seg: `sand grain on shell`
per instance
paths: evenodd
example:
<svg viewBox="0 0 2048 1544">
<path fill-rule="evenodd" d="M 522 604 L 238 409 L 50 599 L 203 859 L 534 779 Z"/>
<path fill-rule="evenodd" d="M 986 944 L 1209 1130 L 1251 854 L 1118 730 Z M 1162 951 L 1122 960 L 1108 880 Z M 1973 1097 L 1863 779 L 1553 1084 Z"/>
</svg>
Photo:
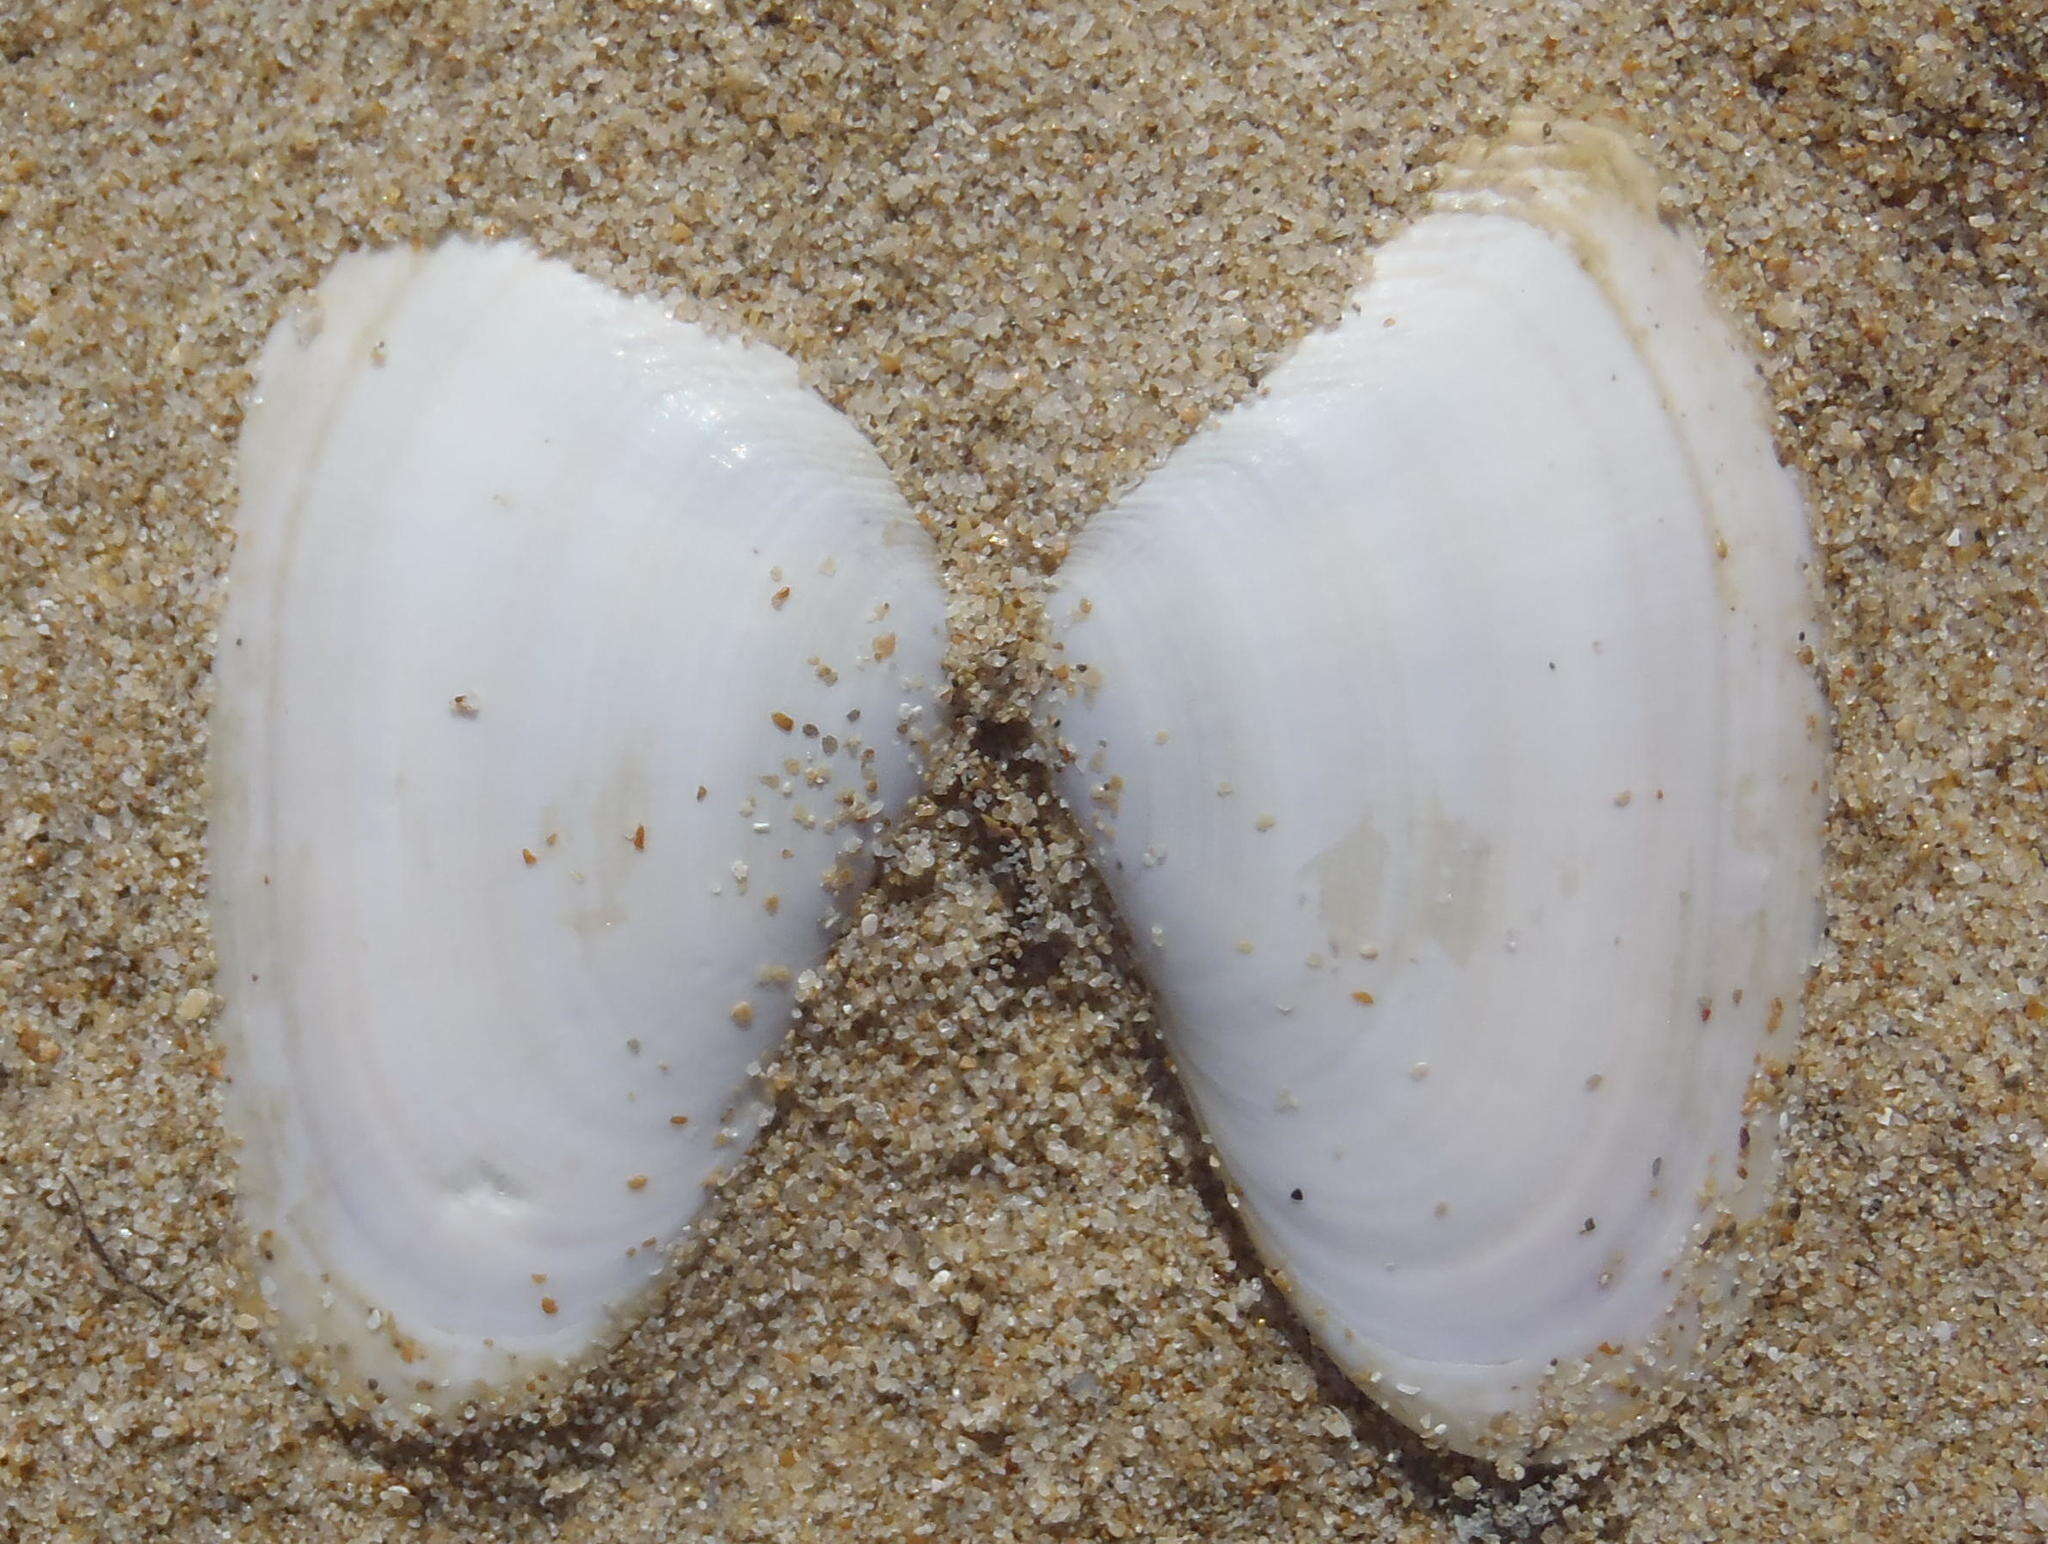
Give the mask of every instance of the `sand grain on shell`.
<svg viewBox="0 0 2048 1544">
<path fill-rule="evenodd" d="M 677 18 L 606 6 L 268 8 L 16 5 L 0 16 L 0 744 L 0 1014 L 0 1537 L 41 1540 L 887 1540 L 2014 1539 L 2048 1533 L 2048 1115 L 2036 1075 L 2048 1037 L 2048 334 L 2044 27 L 2030 4 L 1799 5 L 1321 8 L 1262 0 L 1104 11 L 700 3 Z M 663 1304 L 606 1366 L 555 1397 L 434 1442 L 343 1429 L 276 1374 L 233 1266 L 232 1161 L 220 1131 L 201 815 L 205 685 L 245 367 L 282 302 L 353 246 L 516 232 L 620 286 L 725 315 L 792 352 L 875 439 L 940 537 L 962 605 L 962 705 L 1010 702 L 1041 673 L 1029 592 L 1083 518 L 1337 309 L 1371 242 L 1417 208 L 1436 158 L 1522 103 L 1609 115 L 1652 139 L 1767 365 L 1783 442 L 1815 486 L 1835 634 L 1826 662 L 1841 737 L 1829 891 L 1833 936 L 1790 1087 L 1791 1147 L 1774 1291 L 1681 1418 L 1601 1468 L 1520 1485 L 1419 1454 L 1358 1398 L 1324 1384 L 1224 1219 L 1077 843 L 1014 729 L 995 724 L 952 748 L 856 932 L 825 967 L 777 1077 L 786 1110 Z"/>
</svg>

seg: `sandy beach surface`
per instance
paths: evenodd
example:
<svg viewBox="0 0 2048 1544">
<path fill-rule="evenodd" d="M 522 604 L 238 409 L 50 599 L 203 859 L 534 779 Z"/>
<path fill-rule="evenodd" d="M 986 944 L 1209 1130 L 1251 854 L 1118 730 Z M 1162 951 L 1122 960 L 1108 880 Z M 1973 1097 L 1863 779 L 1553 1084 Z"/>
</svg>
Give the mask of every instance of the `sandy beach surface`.
<svg viewBox="0 0 2048 1544">
<path fill-rule="evenodd" d="M 0 1538 L 11 1541 L 1008 1540 L 2021 1540 L 2048 1537 L 2048 488 L 2048 26 L 2033 0 L 1972 4 L 1175 4 L 518 6 L 41 5 L 0 5 L 0 1123 Z M 1606 118 L 1645 138 L 1766 365 L 1780 443 L 1810 481 L 1834 635 L 1824 662 L 1839 736 L 1828 863 L 1830 938 L 1790 1086 L 1783 1208 L 1759 1311 L 1675 1419 L 1600 1464 L 1512 1478 L 1424 1450 L 1320 1365 L 1241 1239 L 1162 1063 L 1146 997 L 1017 713 L 1047 668 L 1032 597 L 1084 520 L 1337 310 L 1376 241 L 1419 210 L 1441 157 L 1521 107 Z M 969 720 L 894 840 L 885 874 L 776 1066 L 783 1116 L 723 1194 L 720 1215 L 624 1346 L 567 1390 L 430 1438 L 347 1424 L 277 1372 L 242 1276 L 203 879 L 206 686 L 248 364 L 280 306 L 346 250 L 459 232 L 521 236 L 620 287 L 722 315 L 790 352 L 875 441 L 940 542 L 958 603 L 956 702 Z"/>
</svg>

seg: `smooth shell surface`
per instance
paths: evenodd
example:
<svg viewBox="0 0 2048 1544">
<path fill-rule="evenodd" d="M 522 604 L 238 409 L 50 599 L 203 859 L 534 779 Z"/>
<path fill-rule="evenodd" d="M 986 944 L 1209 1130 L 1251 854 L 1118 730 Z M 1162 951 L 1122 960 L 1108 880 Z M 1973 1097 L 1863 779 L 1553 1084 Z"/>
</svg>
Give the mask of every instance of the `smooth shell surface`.
<svg viewBox="0 0 2048 1544">
<path fill-rule="evenodd" d="M 861 835 L 914 785 L 917 729 L 936 711 L 945 611 L 930 548 L 868 444 L 774 352 L 679 322 L 513 244 L 348 258 L 267 343 L 241 448 L 239 536 L 219 638 L 211 771 L 213 899 L 244 1206 L 258 1238 L 262 1289 L 290 1342 L 329 1364 L 337 1388 L 437 1408 L 480 1388 L 555 1368 L 601 1343 L 759 1124 L 751 1075 L 790 1022 L 791 978 L 823 952 L 830 913 L 859 877 Z"/>
<path fill-rule="evenodd" d="M 1748 1223 L 1767 1199 L 1776 1125 L 1768 1072 L 1788 1057 L 1816 948 L 1826 734 L 1802 503 L 1765 430 L 1753 368 L 1707 297 L 1697 252 L 1657 218 L 1642 165 L 1595 130 L 1529 133 L 1453 177 L 1436 209 L 1384 248 L 1341 324 L 1304 342 L 1257 398 L 1202 432 L 1083 534 L 1053 601 L 1078 689 L 1062 707 L 1068 799 L 1099 828 L 1101 862 L 1162 1001 L 1170 1049 L 1262 1252 L 1327 1353 L 1399 1417 L 1442 1443 L 1503 1460 L 1585 1455 L 1656 1416 L 1709 1328 L 1739 1312 Z"/>
</svg>

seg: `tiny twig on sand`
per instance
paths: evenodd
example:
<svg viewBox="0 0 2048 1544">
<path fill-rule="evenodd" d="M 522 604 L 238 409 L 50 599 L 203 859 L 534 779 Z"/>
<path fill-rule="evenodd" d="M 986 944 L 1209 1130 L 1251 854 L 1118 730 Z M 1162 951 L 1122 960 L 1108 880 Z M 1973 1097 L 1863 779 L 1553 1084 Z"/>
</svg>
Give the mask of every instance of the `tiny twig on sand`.
<svg viewBox="0 0 2048 1544">
<path fill-rule="evenodd" d="M 102 1266 L 117 1284 L 141 1295 L 167 1312 L 179 1312 L 177 1305 L 158 1291 L 132 1278 L 116 1261 L 90 1223 L 83 1199 L 76 1185 L 67 1173 L 59 1175 L 71 1199 L 73 1212 L 88 1246 Z"/>
</svg>

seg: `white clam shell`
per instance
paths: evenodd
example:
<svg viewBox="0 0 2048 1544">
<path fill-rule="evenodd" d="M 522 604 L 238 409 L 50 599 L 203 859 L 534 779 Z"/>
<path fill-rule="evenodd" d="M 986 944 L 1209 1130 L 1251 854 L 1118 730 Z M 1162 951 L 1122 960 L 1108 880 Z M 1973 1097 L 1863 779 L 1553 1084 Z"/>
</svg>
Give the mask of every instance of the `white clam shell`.
<svg viewBox="0 0 2048 1544">
<path fill-rule="evenodd" d="M 220 634 L 212 760 L 213 900 L 244 1204 L 263 1254 L 259 1269 L 287 1336 L 325 1353 L 344 1386 L 435 1406 L 585 1354 L 664 1264 L 663 1248 L 706 1204 L 706 1181 L 739 1159 L 760 1118 L 749 1066 L 772 1051 L 791 1017 L 789 976 L 820 956 L 834 897 L 858 866 L 859 818 L 895 806 L 917 776 L 901 721 L 935 712 L 945 607 L 929 545 L 862 436 L 801 384 L 788 358 L 681 322 L 519 247 L 451 243 L 428 255 L 394 252 L 346 259 L 267 343 L 241 451 L 239 537 Z"/>
<path fill-rule="evenodd" d="M 1100 859 L 1162 1000 L 1171 1051 L 1260 1248 L 1328 1354 L 1399 1417 L 1442 1442 L 1483 1456 L 1553 1458 L 1595 1451 L 1656 1414 L 1709 1320 L 1731 1317 L 1745 1221 L 1766 1201 L 1776 1116 L 1752 1102 L 1760 1056 L 1788 1056 L 1817 939 L 1826 719 L 1807 650 L 1816 640 L 1802 500 L 1773 454 L 1750 364 L 1707 298 L 1696 252 L 1655 218 L 1641 165 L 1597 131 L 1520 132 L 1383 251 L 1340 326 L 1306 340 L 1256 400 L 1222 417 L 1084 532 L 1053 601 L 1081 687 L 1063 708 L 1067 797 L 1101 829 Z"/>
</svg>

